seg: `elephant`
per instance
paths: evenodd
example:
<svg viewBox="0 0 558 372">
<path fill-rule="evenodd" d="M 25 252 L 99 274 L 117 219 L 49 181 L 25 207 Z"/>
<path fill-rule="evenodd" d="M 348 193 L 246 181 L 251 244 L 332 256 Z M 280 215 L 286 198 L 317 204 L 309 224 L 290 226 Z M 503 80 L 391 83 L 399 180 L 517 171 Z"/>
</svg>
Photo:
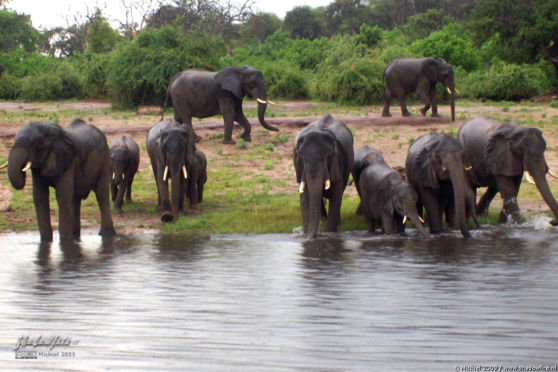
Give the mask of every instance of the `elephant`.
<svg viewBox="0 0 558 372">
<path fill-rule="evenodd" d="M 383 73 L 383 94 L 385 103 L 382 116 L 391 116 L 389 111 L 391 100 L 397 98 L 400 104 L 403 116 L 409 116 L 411 115 L 406 106 L 405 101 L 406 95 L 416 91 L 420 99 L 425 103 L 424 107 L 420 109 L 421 114 L 425 115 L 429 108 L 432 107 L 432 117 L 438 117 L 436 90 L 436 83 L 440 82 L 446 86 L 450 94 L 450 104 L 452 121 L 455 121 L 455 98 L 454 75 L 452 66 L 443 60 L 428 57 L 419 59 L 405 58 L 395 59 L 387 65 Z"/>
<path fill-rule="evenodd" d="M 112 200 L 116 211 L 121 211 L 124 197 L 126 194 L 126 201 L 131 202 L 131 196 L 132 184 L 139 165 L 140 155 L 139 145 L 131 138 L 125 135 L 123 135 L 111 142 L 110 147 L 112 166 L 112 176 L 110 184 Z"/>
<path fill-rule="evenodd" d="M 475 193 L 478 187 L 487 187 L 486 191 L 477 204 L 476 213 L 483 214 L 488 208 L 496 193 L 500 192 L 504 203 L 499 218 L 500 223 L 506 222 L 510 218 L 512 223 L 522 223 L 517 198 L 524 171 L 531 176 L 544 200 L 554 214 L 553 225 L 558 225 L 558 205 L 549 188 L 545 175 L 549 170 L 544 155 L 546 143 L 540 130 L 533 128 L 521 126 L 514 122 L 501 123 L 487 116 L 480 116 L 469 120 L 462 124 L 458 131 L 458 138 L 465 151 L 465 162 L 471 166 L 471 170 L 467 174 Z"/>
<path fill-rule="evenodd" d="M 419 232 L 426 238 L 428 235 L 419 217 L 416 206 L 418 197 L 414 189 L 400 173 L 388 165 L 381 154 L 376 150 L 366 145 L 355 151 L 353 176 L 361 201 L 361 212 L 368 224 L 370 232 L 374 232 L 375 228 L 382 226 L 384 231 L 388 235 L 405 231 L 405 221 L 407 217 L 411 220 Z"/>
<path fill-rule="evenodd" d="M 161 218 L 162 222 L 175 222 L 178 218 L 178 212 L 183 210 L 184 199 L 187 189 L 187 179 L 191 176 L 190 169 L 195 159 L 196 148 L 193 134 L 188 127 L 180 124 L 172 120 L 163 120 L 155 124 L 148 133 L 146 140 L 147 151 L 150 159 L 154 176 L 156 181 L 158 193 L 158 201 L 157 210 L 163 210 Z M 170 176 L 171 182 L 171 197 L 169 200 L 168 180 Z"/>
<path fill-rule="evenodd" d="M 99 234 L 104 237 L 116 235 L 110 209 L 109 185 L 111 174 L 111 163 L 110 152 L 105 136 L 98 128 L 77 118 L 68 127 L 63 128 L 56 124 L 33 122 L 26 125 L 16 136 L 8 157 L 8 175 L 11 185 L 19 191 L 25 186 L 27 170 L 31 170 L 33 182 L 33 196 L 41 241 L 50 242 L 53 238 L 50 216 L 49 187 L 54 187 L 59 211 L 59 226 L 60 240 L 79 239 L 81 227 L 80 220 L 81 200 L 86 199 L 91 190 L 95 193 L 101 215 L 101 228 Z"/>
<path fill-rule="evenodd" d="M 406 168 L 408 180 L 415 189 L 419 198 L 418 207 L 421 212 L 423 205 L 426 210 L 431 234 L 437 234 L 443 231 L 443 214 L 451 225 L 460 229 L 464 237 L 470 237 L 466 216 L 466 179 L 463 161 L 463 147 L 457 139 L 449 135 L 442 135 L 435 132 L 423 135 L 413 142 L 409 148 L 406 159 Z"/>
<path fill-rule="evenodd" d="M 329 114 L 309 124 L 296 136 L 293 147 L 293 158 L 300 195 L 300 204 L 304 231 L 311 240 L 316 237 L 321 215 L 327 217 L 326 232 L 336 232 L 340 221 L 340 211 L 343 193 L 348 182 L 349 175 L 352 170 L 354 161 L 353 138 L 351 131 L 341 122 L 335 119 Z M 329 199 L 329 213 L 326 212 L 323 198 Z"/>
<path fill-rule="evenodd" d="M 191 208 L 195 208 L 198 203 L 203 201 L 203 192 L 204 186 L 207 180 L 207 161 L 204 153 L 200 150 L 196 150 L 194 154 L 194 160 L 191 165 L 187 184 L 187 190 L 186 192 L 189 198 L 190 206 Z"/>
<path fill-rule="evenodd" d="M 242 103 L 245 95 L 258 101 L 258 120 L 263 127 L 272 131 L 279 131 L 276 127 L 270 125 L 263 119 L 268 104 L 273 104 L 268 100 L 264 76 L 260 71 L 248 66 L 238 67 L 234 66 L 225 68 L 218 72 L 212 72 L 196 69 L 185 70 L 175 75 L 168 86 L 162 113 L 163 116 L 169 97 L 170 97 L 174 110 L 175 121 L 187 125 L 194 134 L 191 117 L 204 118 L 221 114 L 224 120 L 224 144 L 236 144 L 232 137 L 233 126 L 235 121 L 245 128 L 241 138 L 247 141 L 251 141 L 251 125 L 242 110 Z M 196 143 L 202 138 L 196 135 Z"/>
</svg>

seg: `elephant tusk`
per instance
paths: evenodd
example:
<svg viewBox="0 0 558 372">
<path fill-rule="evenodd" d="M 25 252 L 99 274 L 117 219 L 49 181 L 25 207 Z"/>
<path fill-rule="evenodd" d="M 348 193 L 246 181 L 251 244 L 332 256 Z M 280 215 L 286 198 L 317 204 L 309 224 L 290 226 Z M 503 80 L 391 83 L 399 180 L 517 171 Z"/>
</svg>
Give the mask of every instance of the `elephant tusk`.
<svg viewBox="0 0 558 372">
<path fill-rule="evenodd" d="M 168 170 L 168 166 L 165 166 L 164 171 L 163 177 L 163 181 L 166 181 L 167 180 Z"/>
<path fill-rule="evenodd" d="M 112 180 L 115 180 L 116 176 L 114 172 L 112 174 Z"/>
<path fill-rule="evenodd" d="M 460 91 L 456 88 L 454 86 L 455 93 L 456 91 L 459 95 L 460 93 Z"/>
<path fill-rule="evenodd" d="M 329 190 L 331 186 L 331 183 L 329 179 L 325 181 L 325 190 Z"/>
<path fill-rule="evenodd" d="M 275 103 L 273 101 L 267 100 L 267 103 L 271 105 L 274 105 Z"/>
<path fill-rule="evenodd" d="M 125 178 L 125 176 L 123 172 L 122 174 L 122 177 L 121 177 L 123 181 Z"/>
<path fill-rule="evenodd" d="M 405 215 L 403 219 L 403 225 L 405 225 L 407 220 L 407 216 Z"/>
<path fill-rule="evenodd" d="M 261 103 L 262 104 L 267 104 L 267 101 L 263 100 L 264 99 L 257 98 L 257 102 Z"/>
<path fill-rule="evenodd" d="M 304 193 L 305 183 L 303 180 L 300 184 L 299 191 L 300 194 Z"/>
<path fill-rule="evenodd" d="M 443 167 L 442 170 L 443 172 L 447 172 L 449 170 L 445 167 Z"/>
<path fill-rule="evenodd" d="M 7 168 L 8 164 L 8 162 L 3 163 L 5 164 L 0 165 L 0 169 L 4 169 Z"/>
<path fill-rule="evenodd" d="M 470 167 L 466 167 L 465 170 L 466 171 L 471 171 L 472 170 L 472 166 L 468 166 Z"/>
<path fill-rule="evenodd" d="M 419 216 L 418 217 L 419 219 L 422 224 L 426 223 L 425 222 L 423 218 Z"/>
<path fill-rule="evenodd" d="M 548 172 L 550 176 L 552 176 L 554 178 L 558 178 L 558 176 L 550 170 L 548 171 L 550 172 Z"/>
<path fill-rule="evenodd" d="M 30 169 L 32 164 L 31 162 L 27 162 L 25 166 L 22 170 L 22 172 L 26 172 Z"/>
<path fill-rule="evenodd" d="M 452 92 L 450 88 L 448 87 L 447 86 L 447 90 L 451 95 L 452 93 Z"/>
<path fill-rule="evenodd" d="M 532 184 L 536 184 L 535 183 L 533 179 L 529 173 L 530 172 L 525 172 L 525 177 L 528 182 Z"/>
<path fill-rule="evenodd" d="M 187 176 L 187 171 L 184 165 L 182 168 L 184 174 L 184 178 L 187 179 L 188 175 Z"/>
</svg>

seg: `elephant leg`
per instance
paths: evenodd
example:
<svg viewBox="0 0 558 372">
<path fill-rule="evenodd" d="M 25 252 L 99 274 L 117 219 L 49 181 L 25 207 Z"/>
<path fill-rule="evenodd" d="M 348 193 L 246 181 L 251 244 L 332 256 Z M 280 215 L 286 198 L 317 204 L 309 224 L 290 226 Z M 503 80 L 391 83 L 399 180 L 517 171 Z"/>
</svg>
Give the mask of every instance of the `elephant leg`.
<svg viewBox="0 0 558 372">
<path fill-rule="evenodd" d="M 489 186 L 486 191 L 480 199 L 476 207 L 476 214 L 479 215 L 483 215 L 488 212 L 488 209 L 491 202 L 497 193 L 498 192 L 498 188 L 491 186 Z"/>
<path fill-rule="evenodd" d="M 71 168 L 61 176 L 55 186 L 56 194 L 56 198 L 59 210 L 59 228 L 60 240 L 69 240 L 73 239 L 75 232 L 74 228 L 75 220 L 73 215 L 74 209 L 74 191 L 73 168 Z M 106 188 L 108 200 L 108 189 L 109 183 L 107 179 Z"/>
<path fill-rule="evenodd" d="M 411 116 L 411 114 L 408 110 L 405 101 L 406 95 L 403 93 L 398 96 L 398 97 L 402 113 L 402 116 L 409 117 L 407 116 Z"/>
<path fill-rule="evenodd" d="M 108 189 L 108 181 L 110 176 L 110 172 L 104 172 L 100 177 L 94 191 L 99 208 L 101 216 L 101 228 L 98 234 L 104 237 L 117 235 L 114 227 L 112 217 L 110 209 L 110 205 Z"/>
<path fill-rule="evenodd" d="M 126 201 L 129 202 L 132 200 L 131 194 L 132 192 L 132 185 L 134 178 L 134 174 L 131 174 L 126 177 Z"/>
<path fill-rule="evenodd" d="M 194 136 L 195 143 L 197 143 L 201 141 L 202 137 L 197 135 L 194 130 L 192 122 L 192 118 L 191 116 L 187 116 L 185 120 L 179 122 L 185 125 L 190 129 Z"/>
<path fill-rule="evenodd" d="M 499 223 L 504 223 L 511 219 L 512 223 L 522 224 L 521 218 L 520 211 L 517 200 L 517 195 L 519 190 L 519 186 L 516 178 L 510 177 L 501 176 L 497 178 L 498 188 L 499 188 L 503 201 L 503 207 L 499 219 Z"/>
<path fill-rule="evenodd" d="M 331 188 L 335 187 L 334 191 L 331 198 L 329 200 L 329 208 L 327 220 L 326 225 L 326 231 L 331 232 L 338 232 L 338 226 L 340 222 L 340 214 L 342 199 L 343 191 L 340 185 L 332 185 Z"/>
<path fill-rule="evenodd" d="M 235 115 L 235 110 L 234 103 L 227 99 L 224 98 L 219 101 L 220 109 L 223 116 L 224 124 L 224 138 L 222 142 L 224 144 L 236 144 L 236 142 L 232 139 L 232 135 L 234 123 Z"/>
<path fill-rule="evenodd" d="M 436 84 L 432 84 L 429 89 L 429 99 L 431 103 L 432 107 L 432 112 L 431 116 L 434 117 L 439 117 L 437 106 Z"/>
<path fill-rule="evenodd" d="M 439 202 L 435 194 L 431 191 L 425 188 L 421 188 L 420 192 L 423 205 L 426 210 L 430 230 L 432 234 L 437 234 L 443 232 L 442 216 L 440 207 Z"/>
<path fill-rule="evenodd" d="M 425 116 L 427 111 L 429 110 L 431 101 L 430 92 L 430 84 L 429 82 L 427 83 L 419 83 L 419 84 L 416 91 L 418 96 L 425 104 L 426 105 L 422 108 L 420 110 L 421 115 Z"/>
<path fill-rule="evenodd" d="M 50 218 L 49 188 L 45 185 L 40 184 L 40 182 L 35 179 L 33 181 L 33 195 L 34 203 L 37 219 L 41 240 L 43 242 L 51 242 L 53 238 L 52 228 Z"/>
<path fill-rule="evenodd" d="M 111 180 L 110 186 L 111 192 L 111 198 L 113 202 L 115 201 L 117 196 L 118 190 L 116 183 L 114 180 Z"/>
<path fill-rule="evenodd" d="M 252 141 L 251 136 L 251 125 L 248 120 L 243 113 L 242 109 L 241 104 L 239 104 L 236 111 L 235 121 L 239 123 L 244 129 L 244 133 L 241 136 L 242 139 L 248 142 Z"/>
<path fill-rule="evenodd" d="M 185 212 L 184 203 L 186 194 L 187 195 L 188 195 L 188 191 L 189 185 L 191 181 L 190 177 L 192 177 L 192 172 L 190 172 L 189 177 L 187 180 L 181 178 L 180 187 L 180 192 L 178 206 L 178 210 L 181 212 Z"/>
<path fill-rule="evenodd" d="M 387 88 L 385 88 L 383 98 L 384 96 L 384 106 L 382 116 L 385 117 L 391 117 L 391 115 L 389 111 L 390 107 L 391 99 L 392 101 L 392 96 L 391 91 Z"/>
<path fill-rule="evenodd" d="M 74 196 L 73 205 L 73 235 L 74 239 L 78 239 L 80 238 L 81 228 L 81 222 L 80 218 L 81 208 L 81 200 L 78 196 Z"/>
<path fill-rule="evenodd" d="M 168 183 L 168 177 L 166 181 L 163 181 L 164 170 L 162 164 L 157 164 L 157 174 L 156 181 L 158 186 L 160 202 L 157 209 L 160 211 L 170 211 L 170 205 Z"/>
</svg>

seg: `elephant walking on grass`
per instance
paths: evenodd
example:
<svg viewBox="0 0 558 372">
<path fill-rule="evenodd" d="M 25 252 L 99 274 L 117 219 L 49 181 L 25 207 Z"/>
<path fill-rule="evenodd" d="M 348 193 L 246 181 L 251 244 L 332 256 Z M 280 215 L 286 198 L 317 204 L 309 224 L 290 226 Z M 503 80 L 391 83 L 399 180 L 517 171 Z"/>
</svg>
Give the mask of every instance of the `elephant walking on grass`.
<svg viewBox="0 0 558 372">
<path fill-rule="evenodd" d="M 278 129 L 268 124 L 265 120 L 264 116 L 268 103 L 272 103 L 268 100 L 264 77 L 260 71 L 248 66 L 242 67 L 229 67 L 217 72 L 210 72 L 197 69 L 186 70 L 179 73 L 172 78 L 168 88 L 163 109 L 164 113 L 169 96 L 174 108 L 174 115 L 175 121 L 187 125 L 191 131 L 196 137 L 195 141 L 199 142 L 201 138 L 195 134 L 192 125 L 192 117 L 203 118 L 221 114 L 224 121 L 224 144 L 236 144 L 232 137 L 233 126 L 235 121 L 244 128 L 244 133 L 240 136 L 246 141 L 251 141 L 251 125 L 243 113 L 242 104 L 245 95 L 251 98 L 256 99 L 258 103 L 258 120 L 263 127 L 272 131 L 278 131 Z"/>
<path fill-rule="evenodd" d="M 422 136 L 412 143 L 408 151 L 406 162 L 406 169 L 408 179 L 415 189 L 419 197 L 419 206 L 421 211 L 423 205 L 426 210 L 431 233 L 436 234 L 443 231 L 443 215 L 445 214 L 447 222 L 452 226 L 460 229 L 464 237 L 469 237 L 470 235 L 466 218 L 466 186 L 465 171 L 463 163 L 463 147 L 456 138 L 448 135 L 441 135 L 434 132 Z"/>
<path fill-rule="evenodd" d="M 481 214 L 487 211 L 490 203 L 496 194 L 500 191 L 504 204 L 498 220 L 502 223 L 510 220 L 515 223 L 522 223 L 517 198 L 524 172 L 531 176 L 544 200 L 554 214 L 553 225 L 558 225 L 558 205 L 549 188 L 545 175 L 549 170 L 544 155 L 546 143 L 539 129 L 521 126 L 514 122 L 501 123 L 487 116 L 481 116 L 466 121 L 460 128 L 458 132 L 458 138 L 464 147 L 466 163 L 472 166 L 471 172 L 466 173 L 475 191 L 479 187 L 487 187 L 486 191 L 477 204 L 477 214 Z"/>
<path fill-rule="evenodd" d="M 407 182 L 403 175 L 388 165 L 381 154 L 374 149 L 367 146 L 363 146 L 355 152 L 355 157 L 353 175 L 361 201 L 361 212 L 368 224 L 370 233 L 375 231 L 376 227 L 382 227 L 386 234 L 393 234 L 405 231 L 405 221 L 408 216 L 423 237 L 429 237 L 418 215 L 416 206 L 418 197 L 412 186 Z"/>
<path fill-rule="evenodd" d="M 343 193 L 348 182 L 349 175 L 353 167 L 354 152 L 353 147 L 353 136 L 349 129 L 341 122 L 328 115 L 311 123 L 296 136 L 294 143 L 293 157 L 297 180 L 300 185 L 299 189 L 300 195 L 300 204 L 303 222 L 304 233 L 307 233 L 310 239 L 316 236 L 321 216 L 327 217 L 326 232 L 336 232 L 340 221 L 340 212 Z M 325 211 L 324 198 L 329 199 L 329 212 Z"/>
<path fill-rule="evenodd" d="M 52 241 L 53 236 L 50 218 L 49 187 L 55 187 L 56 198 L 59 209 L 59 231 L 61 240 L 79 239 L 81 230 L 80 217 L 81 201 L 87 198 L 91 190 L 95 193 L 101 214 L 101 228 L 99 234 L 103 236 L 115 235 L 110 209 L 109 185 L 111 174 L 111 166 L 110 151 L 104 134 L 97 128 L 78 119 L 73 121 L 68 127 L 63 128 L 56 124 L 47 124 L 35 122 L 26 125 L 16 136 L 8 158 L 8 174 L 10 182 L 15 189 L 20 190 L 25 186 L 26 172 L 31 169 L 33 181 L 33 197 L 41 241 L 46 242 Z"/>
<path fill-rule="evenodd" d="M 127 203 L 131 201 L 132 184 L 139 165 L 140 153 L 139 147 L 133 139 L 124 135 L 111 142 L 110 146 L 112 165 L 112 176 L 110 185 L 111 189 L 111 194 L 115 210 L 121 211 L 124 197 L 125 194 Z"/>
<path fill-rule="evenodd" d="M 452 121 L 455 121 L 455 98 L 454 75 L 452 66 L 442 60 L 431 58 L 412 59 L 408 58 L 400 58 L 394 60 L 387 65 L 383 73 L 384 89 L 383 94 L 385 103 L 382 116 L 391 116 L 389 111 L 391 100 L 397 98 L 400 104 L 403 116 L 409 116 L 411 115 L 407 108 L 405 101 L 406 96 L 416 91 L 420 99 L 425 103 L 424 107 L 420 109 L 421 114 L 425 115 L 428 110 L 432 107 L 432 116 L 439 116 L 437 106 L 436 87 L 436 83 L 440 82 L 446 86 L 450 94 L 450 104 Z"/>
<path fill-rule="evenodd" d="M 158 190 L 158 203 L 157 210 L 164 211 L 160 219 L 164 222 L 175 222 L 178 218 L 178 213 L 184 209 L 184 198 L 188 188 L 188 178 L 194 177 L 198 179 L 199 175 L 193 172 L 199 172 L 200 167 L 192 169 L 192 165 L 196 162 L 194 136 L 189 128 L 171 120 L 165 120 L 157 123 L 150 130 L 147 136 L 146 144 Z M 189 194 L 190 203 L 195 204 L 199 197 Z M 171 196 L 169 199 L 169 177 L 171 181 Z"/>
</svg>

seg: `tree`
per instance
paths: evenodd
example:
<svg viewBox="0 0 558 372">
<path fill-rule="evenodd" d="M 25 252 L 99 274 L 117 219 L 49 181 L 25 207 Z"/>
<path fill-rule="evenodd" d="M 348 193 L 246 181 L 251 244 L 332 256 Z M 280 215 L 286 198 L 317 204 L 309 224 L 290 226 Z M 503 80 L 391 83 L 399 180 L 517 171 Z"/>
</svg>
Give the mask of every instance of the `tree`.
<svg viewBox="0 0 558 372">
<path fill-rule="evenodd" d="M 303 38 L 312 40 L 321 36 L 324 35 L 323 8 L 318 8 L 314 10 L 308 6 L 298 6 L 287 12 L 283 24 L 284 30 L 288 32 L 291 38 Z"/>
<path fill-rule="evenodd" d="M 35 49 L 36 45 L 39 40 L 37 31 L 32 26 L 30 16 L 22 14 L 18 14 L 17 12 L 8 10 L 0 10 L 0 49 L 3 53 L 23 47 L 27 52 Z"/>
<path fill-rule="evenodd" d="M 121 0 L 121 5 L 125 12 L 124 20 L 115 19 L 120 25 L 120 31 L 131 39 L 135 39 L 139 30 L 143 29 L 149 18 L 153 13 L 156 5 L 156 0 Z"/>
<path fill-rule="evenodd" d="M 281 28 L 282 22 L 274 13 L 256 13 L 248 21 L 241 25 L 240 33 L 243 39 L 247 40 L 254 39 L 257 41 L 259 49 L 266 38 Z"/>
<path fill-rule="evenodd" d="M 122 38 L 118 32 L 112 28 L 105 18 L 103 17 L 101 13 L 96 13 L 95 17 L 91 19 L 91 24 L 87 35 L 88 43 L 88 49 L 93 53 L 107 53 L 114 49 L 117 44 Z"/>
<path fill-rule="evenodd" d="M 527 62 L 535 62 L 543 58 L 547 60 L 554 66 L 557 78 L 558 76 L 558 29 L 558 0 L 534 0 L 530 1 L 516 0 L 488 0 L 477 3 L 473 13 L 475 20 L 471 22 L 471 28 L 475 30 L 476 41 L 479 45 L 496 35 L 501 48 L 498 57 L 510 62 L 522 63 Z"/>
<path fill-rule="evenodd" d="M 342 34 L 346 33 L 352 35 L 358 33 L 361 25 L 366 23 L 369 8 L 366 6 L 367 0 L 335 0 L 326 7 L 325 13 L 327 28 L 331 36 L 341 33 Z"/>
<path fill-rule="evenodd" d="M 411 40 L 415 40 L 425 38 L 433 32 L 439 30 L 452 21 L 451 17 L 447 16 L 445 12 L 440 9 L 430 9 L 425 12 L 413 15 L 408 18 L 407 22 L 403 27 L 403 29 L 407 35 Z"/>
</svg>

